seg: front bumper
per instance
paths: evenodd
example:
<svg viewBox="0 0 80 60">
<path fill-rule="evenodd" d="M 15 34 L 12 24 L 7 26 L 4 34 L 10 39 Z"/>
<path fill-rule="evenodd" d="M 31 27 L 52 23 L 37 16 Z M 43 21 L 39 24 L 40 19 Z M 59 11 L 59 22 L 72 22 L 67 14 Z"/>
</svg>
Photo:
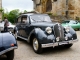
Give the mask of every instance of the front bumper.
<svg viewBox="0 0 80 60">
<path fill-rule="evenodd" d="M 0 55 L 4 54 L 12 50 L 17 49 L 17 45 L 16 47 L 12 47 L 7 49 L 0 52 Z"/>
<path fill-rule="evenodd" d="M 68 44 L 72 44 L 78 41 L 78 39 L 73 40 L 65 41 L 52 43 L 45 44 L 41 44 L 42 46 L 42 48 L 51 47 L 55 47 L 56 46 Z"/>
</svg>

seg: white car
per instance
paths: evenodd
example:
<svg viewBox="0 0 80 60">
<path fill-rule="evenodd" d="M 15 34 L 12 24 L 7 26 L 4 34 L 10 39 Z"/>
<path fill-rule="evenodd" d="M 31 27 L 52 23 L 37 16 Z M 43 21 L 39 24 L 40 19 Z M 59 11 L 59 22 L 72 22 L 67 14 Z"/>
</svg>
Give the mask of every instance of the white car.
<svg viewBox="0 0 80 60">
<path fill-rule="evenodd" d="M 15 26 L 16 25 L 14 25 L 10 22 L 9 21 L 8 31 L 14 32 Z M 0 30 L 1 32 L 4 31 L 4 21 L 0 22 Z"/>
</svg>

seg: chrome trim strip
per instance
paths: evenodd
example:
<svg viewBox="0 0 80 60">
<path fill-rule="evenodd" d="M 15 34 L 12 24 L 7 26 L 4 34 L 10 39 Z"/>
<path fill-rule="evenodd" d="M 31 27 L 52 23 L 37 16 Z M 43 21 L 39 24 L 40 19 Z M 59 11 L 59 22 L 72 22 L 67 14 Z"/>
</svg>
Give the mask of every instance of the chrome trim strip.
<svg viewBox="0 0 80 60">
<path fill-rule="evenodd" d="M 24 40 L 29 40 L 26 38 L 24 38 L 20 36 L 16 36 Z"/>
<path fill-rule="evenodd" d="M 54 47 L 60 45 L 58 44 L 60 43 L 64 43 L 62 44 L 60 44 L 61 45 L 68 43 L 69 44 L 74 43 L 78 41 L 78 39 L 73 40 L 65 41 L 60 42 L 52 43 L 45 44 L 41 44 L 42 46 L 42 48 L 50 47 Z"/>
<path fill-rule="evenodd" d="M 5 54 L 5 53 L 14 49 L 17 49 L 19 47 L 15 46 L 17 47 L 12 47 L 7 49 L 0 52 L 0 55 Z"/>
</svg>

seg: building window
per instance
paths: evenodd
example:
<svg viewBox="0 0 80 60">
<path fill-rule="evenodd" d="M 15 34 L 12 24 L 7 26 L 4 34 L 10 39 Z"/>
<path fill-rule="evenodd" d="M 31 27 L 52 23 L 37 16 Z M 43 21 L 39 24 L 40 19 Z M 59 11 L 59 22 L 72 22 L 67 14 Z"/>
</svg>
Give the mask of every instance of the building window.
<svg viewBox="0 0 80 60">
<path fill-rule="evenodd" d="M 52 1 L 51 0 L 47 0 L 46 7 L 46 12 L 50 12 L 52 9 Z"/>
</svg>

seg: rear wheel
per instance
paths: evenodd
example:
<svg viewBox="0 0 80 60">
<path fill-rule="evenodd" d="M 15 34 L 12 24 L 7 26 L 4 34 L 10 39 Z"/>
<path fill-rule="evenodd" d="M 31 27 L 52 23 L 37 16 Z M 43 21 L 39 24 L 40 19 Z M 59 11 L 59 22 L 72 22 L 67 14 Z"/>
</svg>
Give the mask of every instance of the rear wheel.
<svg viewBox="0 0 80 60">
<path fill-rule="evenodd" d="M 14 50 L 7 52 L 6 57 L 7 55 L 7 60 L 13 60 L 14 58 Z"/>
<path fill-rule="evenodd" d="M 38 39 L 34 37 L 32 43 L 32 45 L 34 52 L 40 54 L 42 51 L 41 45 L 38 40 Z"/>
<path fill-rule="evenodd" d="M 66 48 L 70 48 L 73 44 L 67 44 L 63 46 Z"/>
</svg>

